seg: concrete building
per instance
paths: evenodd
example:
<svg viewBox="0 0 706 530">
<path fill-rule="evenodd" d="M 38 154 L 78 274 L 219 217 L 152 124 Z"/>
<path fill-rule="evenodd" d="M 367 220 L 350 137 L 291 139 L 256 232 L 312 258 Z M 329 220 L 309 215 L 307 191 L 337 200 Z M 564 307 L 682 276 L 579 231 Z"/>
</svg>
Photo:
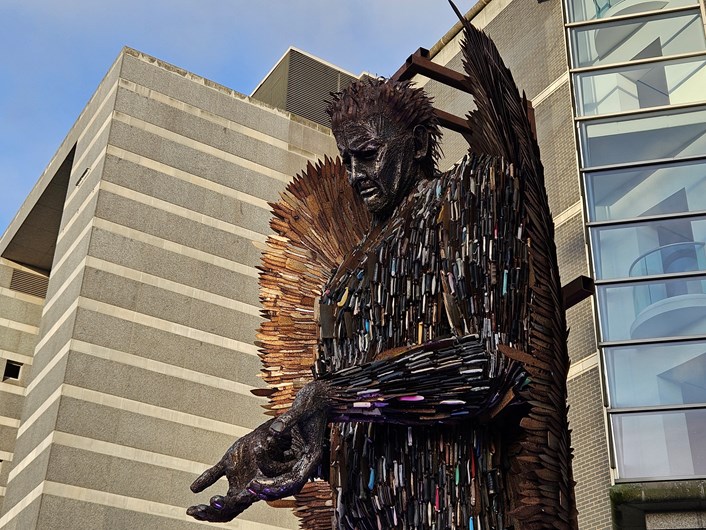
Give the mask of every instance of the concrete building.
<svg viewBox="0 0 706 530">
<path fill-rule="evenodd" d="M 351 73 L 346 72 L 335 66 L 294 47 L 290 47 L 252 92 L 251 97 L 275 107 L 324 125 L 329 125 L 329 119 L 325 111 L 324 101 L 330 99 L 330 94 L 337 92 L 359 77 Z"/>
<path fill-rule="evenodd" d="M 260 366 L 252 344 L 258 320 L 255 246 L 268 232 L 268 202 L 307 161 L 336 151 L 314 85 L 324 97 L 354 77 L 291 48 L 249 98 L 129 49 L 120 55 L 0 242 L 0 353 L 4 375 L 0 388 L 0 486 L 6 486 L 0 528 L 187 528 L 196 526 L 182 512 L 193 500 L 187 484 L 234 439 L 261 422 L 257 399 L 250 395 Z M 596 281 L 596 294 L 569 309 L 569 397 L 580 529 L 706 528 L 706 236 L 704 229 L 706 162 L 706 11 L 702 0 L 619 1 L 486 0 L 466 15 L 493 38 L 532 104 L 554 219 L 563 284 L 585 274 Z M 288 511 L 255 506 L 230 527 L 263 530 L 296 527 Z M 417 77 L 440 109 L 462 116 L 472 103 L 469 96 L 440 82 Z M 459 24 L 428 51 L 432 62 L 461 72 Z M 443 170 L 465 153 L 465 140 L 457 133 L 445 132 Z"/>
<path fill-rule="evenodd" d="M 335 144 L 328 128 L 245 96 L 133 50 L 125 49 L 115 62 L 0 241 L 0 352 L 4 376 L 0 388 L 0 450 L 3 505 L 0 529 L 192 528 L 199 524 L 185 516 L 185 507 L 197 501 L 187 486 L 201 471 L 217 460 L 233 440 L 263 422 L 260 402 L 249 390 L 262 386 L 254 338 L 260 320 L 257 282 L 258 248 L 269 232 L 269 201 L 276 200 L 285 183 L 309 161 L 335 152 Z M 291 511 L 268 509 L 262 502 L 228 527 L 261 530 L 296 527 Z"/>
</svg>

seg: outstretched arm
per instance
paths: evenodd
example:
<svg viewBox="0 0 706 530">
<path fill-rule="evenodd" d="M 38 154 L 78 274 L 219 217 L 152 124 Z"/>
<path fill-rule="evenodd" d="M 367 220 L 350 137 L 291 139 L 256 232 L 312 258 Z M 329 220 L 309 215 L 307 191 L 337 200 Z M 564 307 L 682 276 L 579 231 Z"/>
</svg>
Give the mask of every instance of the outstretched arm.
<svg viewBox="0 0 706 530">
<path fill-rule="evenodd" d="M 449 338 L 410 348 L 395 356 L 348 368 L 305 385 L 298 393 L 290 409 L 279 417 L 267 422 L 247 436 L 238 440 L 217 464 L 202 474 L 192 485 L 192 491 L 198 492 L 212 485 L 223 475 L 230 481 L 227 495 L 213 497 L 208 505 L 192 506 L 187 513 L 200 520 L 219 521 L 231 520 L 259 499 L 274 500 L 297 493 L 306 482 L 315 475 L 323 456 L 328 421 L 390 422 L 409 425 L 454 422 L 471 417 L 492 416 L 509 402 L 516 391 L 526 383 L 526 376 L 521 363 L 501 353 L 488 352 L 475 336 L 461 338 Z"/>
<path fill-rule="evenodd" d="M 333 421 L 356 421 L 389 422 L 409 425 L 459 421 L 464 418 L 481 416 L 491 413 L 514 388 L 524 383 L 525 377 L 521 364 L 498 352 L 489 352 L 475 335 L 462 338 L 448 338 L 409 348 L 403 353 L 362 365 L 350 367 L 325 377 L 312 384 L 327 385 L 320 400 L 329 400 L 329 419 Z M 299 415 L 294 405 L 291 410 L 276 420 L 273 426 Z"/>
</svg>

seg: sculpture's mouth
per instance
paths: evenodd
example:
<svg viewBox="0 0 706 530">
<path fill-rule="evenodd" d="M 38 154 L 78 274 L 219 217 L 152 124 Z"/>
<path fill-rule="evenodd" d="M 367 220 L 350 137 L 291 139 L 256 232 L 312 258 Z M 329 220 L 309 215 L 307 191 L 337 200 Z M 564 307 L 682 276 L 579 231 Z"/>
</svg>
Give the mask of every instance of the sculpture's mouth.
<svg viewBox="0 0 706 530">
<path fill-rule="evenodd" d="M 379 193 L 379 188 L 377 184 L 371 180 L 365 179 L 358 183 L 357 187 L 359 195 L 365 200 L 369 200 L 375 196 Z"/>
</svg>

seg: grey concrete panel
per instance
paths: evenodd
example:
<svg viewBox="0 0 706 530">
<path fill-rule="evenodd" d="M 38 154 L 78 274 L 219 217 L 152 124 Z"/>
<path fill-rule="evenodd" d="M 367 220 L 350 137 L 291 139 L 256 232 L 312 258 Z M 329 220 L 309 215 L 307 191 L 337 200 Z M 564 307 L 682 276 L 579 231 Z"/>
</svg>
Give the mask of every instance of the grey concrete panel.
<svg viewBox="0 0 706 530">
<path fill-rule="evenodd" d="M 89 267 L 86 267 L 84 274 L 84 279 L 81 290 L 81 296 L 88 299 L 95 300 L 126 309 L 135 310 L 135 303 L 139 290 L 142 289 L 144 284 L 106 272 Z M 190 302 L 189 297 L 183 296 L 175 302 L 179 304 L 185 304 Z M 167 316 L 173 316 L 168 314 L 169 308 L 156 308 L 155 312 L 155 316 L 159 315 L 161 309 L 163 309 Z M 181 310 L 188 313 L 188 310 Z M 167 320 L 174 321 L 171 319 L 167 318 Z"/>
<path fill-rule="evenodd" d="M 100 180 L 104 163 L 105 153 L 113 120 L 114 102 L 114 97 L 112 103 L 106 106 L 93 124 L 91 130 L 87 131 L 76 148 L 76 152 L 67 191 L 67 198 L 73 195 L 71 203 L 66 206 L 62 228 L 68 219 L 75 213 L 76 209 L 84 200 L 89 190 L 95 186 Z"/>
<path fill-rule="evenodd" d="M 316 153 L 322 158 L 325 155 L 332 157 L 338 156 L 338 150 L 333 135 L 321 135 L 319 131 L 302 125 L 296 121 L 292 121 L 291 129 L 294 130 L 297 126 L 301 127 L 301 135 L 302 139 L 300 148 Z M 291 168 L 291 170 L 296 168 Z"/>
<path fill-rule="evenodd" d="M 12 466 L 12 462 L 8 461 L 4 461 L 0 463 L 0 485 L 5 486 L 7 482 L 10 470 Z M 0 509 L 0 513 L 2 513 L 1 511 Z M 0 504 L 1 506 L 1 501 Z"/>
<path fill-rule="evenodd" d="M 85 182 L 81 184 L 76 196 L 72 200 L 62 219 L 62 232 L 60 232 L 61 238 L 57 243 L 57 248 L 55 256 L 55 264 L 61 259 L 92 218 L 94 213 L 97 201 L 97 193 L 95 193 L 95 188 L 98 184 L 100 173 L 97 171 L 93 174 L 95 182 Z M 72 224 L 69 228 L 64 227 L 70 220 Z M 93 194 L 90 199 L 88 197 Z M 88 198 L 88 202 L 84 203 Z"/>
<path fill-rule="evenodd" d="M 76 246 L 68 256 L 59 269 L 53 269 L 49 279 L 46 298 L 47 301 L 51 300 L 54 295 L 63 285 L 70 275 L 74 272 L 76 268 L 86 256 L 89 247 L 91 236 L 91 230 L 88 230 L 83 236 Z M 74 241 L 86 225 L 73 234 Z"/>
<path fill-rule="evenodd" d="M 251 277 L 242 275 L 237 272 L 162 249 L 116 234 L 96 229 L 91 242 L 90 255 L 120 265 L 161 277 L 172 281 L 253 305 L 259 304 L 257 282 Z"/>
<path fill-rule="evenodd" d="M 36 385 L 24 398 L 22 409 L 23 419 L 30 417 L 36 410 L 40 408 L 53 393 L 63 384 L 65 371 L 67 363 L 67 356 L 63 356 L 49 371 L 44 374 L 41 384 Z M 37 375 L 39 371 L 31 373 L 33 377 Z"/>
<path fill-rule="evenodd" d="M 269 234 L 270 211 L 205 188 L 113 156 L 109 154 L 103 176 L 103 180 L 109 181 L 124 187 L 206 215 L 229 223 L 247 227 L 262 234 Z"/>
<path fill-rule="evenodd" d="M 0 451 L 12 453 L 14 451 L 15 439 L 16 441 L 17 428 L 2 425 L 0 428 Z"/>
<path fill-rule="evenodd" d="M 270 201 L 275 201 L 279 199 L 279 192 L 284 189 L 285 183 L 263 175 L 253 170 L 242 167 L 219 157 L 184 146 L 175 144 L 155 135 L 117 121 L 113 127 L 110 143 L 115 146 L 186 172 L 193 174 Z"/>
<path fill-rule="evenodd" d="M 67 228 L 63 228 L 60 232 L 61 239 L 57 240 L 57 247 L 54 258 L 52 270 L 52 275 L 58 263 L 66 254 L 93 218 L 94 213 L 97 202 L 97 193 L 94 193 L 87 203 L 83 205 L 83 200 L 87 198 L 93 191 L 93 187 L 86 186 L 85 192 L 84 196 L 71 202 L 71 206 L 74 211 L 70 214 L 66 212 L 62 220 L 64 222 L 71 220 L 72 224 Z M 75 249 L 70 251 L 73 255 L 77 249 Z M 73 218 L 73 213 L 77 213 L 77 217 Z M 78 208 L 82 208 L 79 213 Z"/>
<path fill-rule="evenodd" d="M 25 530 L 37 528 L 39 512 L 42 501 L 41 502 L 41 496 L 32 502 L 26 507 L 16 516 L 3 527 L 3 530 Z M 3 515 L 7 510 L 7 504 L 3 502 Z"/>
<path fill-rule="evenodd" d="M 23 396 L 4 391 L 0 388 L 0 416 L 18 419 L 21 417 L 23 402 Z M 0 427 L 1 429 L 6 427 Z"/>
<path fill-rule="evenodd" d="M 42 310 L 42 306 L 17 298 L 0 295 L 0 318 L 6 318 L 13 321 L 33 326 L 38 326 Z"/>
<path fill-rule="evenodd" d="M 65 383 L 166 408 L 249 428 L 255 428 L 265 420 L 262 407 L 267 401 L 251 395 L 244 395 L 112 361 L 76 352 L 71 352 L 66 372 Z"/>
<path fill-rule="evenodd" d="M 263 368 L 262 362 L 258 357 L 251 355 L 240 355 L 238 363 L 238 381 L 254 387 L 263 387 L 267 386 L 259 376 Z"/>
<path fill-rule="evenodd" d="M 71 177 L 68 186 L 66 197 L 71 197 L 71 202 L 65 210 L 62 222 L 62 228 L 69 218 L 70 219 L 89 193 L 100 180 L 102 165 L 102 161 L 86 173 L 87 169 L 91 168 L 98 159 L 102 151 L 106 148 L 110 134 L 110 124 L 96 136 L 87 136 L 82 139 L 83 147 L 86 151 L 79 152 L 78 146 L 71 173 Z"/>
<path fill-rule="evenodd" d="M 699 528 L 706 528 L 706 511 L 670 511 L 650 513 L 645 513 L 646 530 L 671 530 L 682 529 L 691 530 Z"/>
<path fill-rule="evenodd" d="M 255 266 L 260 263 L 260 252 L 249 239 L 218 229 L 206 226 L 198 222 L 115 195 L 101 190 L 96 211 L 97 217 L 189 247 L 245 265 Z"/>
<path fill-rule="evenodd" d="M 126 510 L 112 508 L 113 517 L 108 517 L 108 508 L 103 505 L 44 494 L 41 498 L 41 510 L 38 514 L 37 527 L 46 530 L 86 530 L 117 529 L 122 515 Z M 152 529 L 152 526 L 132 526 L 132 529 L 147 528 Z"/>
<path fill-rule="evenodd" d="M 218 460 L 234 440 L 231 436 L 169 421 L 138 414 L 77 399 L 64 397 L 56 425 L 56 430 L 126 446 L 193 461 L 203 461 L 206 466 Z"/>
<path fill-rule="evenodd" d="M 20 501 L 45 479 L 47 469 L 51 454 L 51 448 L 48 448 L 31 460 L 26 467 L 10 481 L 9 486 L 6 491 L 6 495 L 3 505 L 3 510 L 7 511 Z M 15 463 L 20 462 L 16 458 Z"/>
<path fill-rule="evenodd" d="M 262 382 L 256 379 L 254 369 L 260 361 L 257 357 L 170 333 L 129 321 L 106 315 L 84 310 L 79 310 L 74 333 L 75 339 L 124 352 L 234 381 L 247 381 L 254 386 L 262 386 Z M 95 333 L 98 328 L 101 332 Z"/>
<path fill-rule="evenodd" d="M 116 110 L 141 119 L 185 137 L 285 173 L 305 165 L 307 159 L 299 154 L 288 151 L 247 135 L 195 115 L 121 88 L 116 101 Z"/>
<path fill-rule="evenodd" d="M 196 503 L 208 503 L 209 498 L 216 493 L 223 493 L 228 484 L 222 482 L 211 492 L 205 492 L 199 495 L 192 494 L 187 486 L 199 475 L 110 456 L 57 445 L 53 451 L 46 479 L 56 482 L 65 483 L 92 490 L 104 491 L 115 494 L 176 506 L 186 507 Z M 258 522 L 277 526 L 289 522 L 279 517 L 281 510 L 259 510 Z M 239 519 L 244 521 L 253 520 L 249 509 Z"/>
<path fill-rule="evenodd" d="M 218 335 L 249 343 L 255 340 L 255 331 L 262 319 L 258 317 L 198 300 L 185 295 L 179 294 L 88 267 L 85 272 L 81 295 L 86 298 L 96 300 L 119 307 Z"/>
<path fill-rule="evenodd" d="M 0 327 L 0 349 L 13 352 L 32 357 L 37 340 L 37 336 L 31 333 L 5 327 Z"/>
<path fill-rule="evenodd" d="M 67 318 L 36 351 L 34 356 L 32 370 L 32 378 L 42 371 L 45 367 L 72 337 L 73 328 L 76 317 L 76 313 L 74 310 Z"/>
<path fill-rule="evenodd" d="M 39 336 L 43 337 L 56 323 L 75 302 L 80 294 L 84 275 L 83 269 L 69 282 L 64 285 L 64 289 L 62 293 L 54 297 L 52 305 L 47 309 L 43 316 L 41 323 Z"/>
<path fill-rule="evenodd" d="M 198 300 L 186 295 L 179 294 L 88 267 L 85 272 L 81 295 L 88 299 L 96 300 L 112 305 L 218 335 L 251 344 L 255 339 L 255 331 L 261 321 L 260 317 L 255 316 Z"/>
<path fill-rule="evenodd" d="M 83 176 L 85 169 L 91 167 L 98 155 L 106 146 L 110 131 L 110 124 L 106 125 L 106 121 L 111 119 L 112 114 L 115 108 L 115 104 L 117 92 L 117 88 L 111 97 L 99 111 L 92 117 L 93 121 L 90 126 L 82 131 L 83 135 L 76 147 L 76 153 L 69 183 L 69 194 L 74 190 L 79 179 Z M 86 175 L 83 179 L 80 185 L 88 184 L 91 188 L 99 178 L 100 172 L 93 169 L 90 174 Z"/>
<path fill-rule="evenodd" d="M 14 466 L 20 462 L 51 434 L 55 427 L 60 403 L 60 400 L 56 400 L 25 430 L 18 434 L 13 458 Z M 29 416 L 23 414 L 22 423 L 24 424 Z"/>
<path fill-rule="evenodd" d="M 163 517 L 151 513 L 134 511 L 65 498 L 44 495 L 42 503 L 42 509 L 37 528 L 44 530 L 65 530 L 69 528 L 73 530 L 132 530 L 139 529 L 162 530 L 194 530 L 207 528 L 202 524 L 183 514 L 183 520 Z M 281 527 L 294 529 L 298 527 L 294 517 L 289 514 L 289 510 L 278 510 L 278 516 L 287 522 Z"/>
<path fill-rule="evenodd" d="M 272 109 L 264 104 L 225 88 L 210 88 L 186 78 L 182 75 L 164 70 L 133 57 L 126 57 L 123 64 L 122 77 L 194 106 L 198 107 L 284 141 L 288 141 L 288 113 Z M 325 137 L 330 134 L 326 128 L 307 120 L 306 125 Z"/>
<path fill-rule="evenodd" d="M 0 262 L 0 287 L 9 288 L 11 281 L 13 268 Z"/>
</svg>

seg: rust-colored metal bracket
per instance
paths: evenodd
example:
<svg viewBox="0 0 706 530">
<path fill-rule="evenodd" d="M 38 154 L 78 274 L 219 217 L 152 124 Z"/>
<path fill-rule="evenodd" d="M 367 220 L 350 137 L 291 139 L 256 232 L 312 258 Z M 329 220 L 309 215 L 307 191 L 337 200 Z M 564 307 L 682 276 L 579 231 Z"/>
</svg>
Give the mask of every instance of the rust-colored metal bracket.
<svg viewBox="0 0 706 530">
<path fill-rule="evenodd" d="M 395 81 L 402 81 L 407 80 L 415 75 L 419 74 L 465 92 L 470 93 L 466 76 L 456 71 L 432 62 L 428 57 L 430 52 L 424 48 L 420 48 L 408 57 L 404 65 L 390 78 Z"/>
<path fill-rule="evenodd" d="M 422 75 L 446 85 L 470 94 L 465 75 L 446 67 L 434 63 L 428 58 L 429 50 L 420 48 L 409 56 L 405 62 L 390 79 L 397 81 L 403 81 L 411 79 L 414 75 Z M 435 113 L 441 126 L 462 134 L 471 134 L 471 130 L 465 119 L 435 108 Z"/>
<path fill-rule="evenodd" d="M 429 58 L 429 50 L 420 47 L 410 56 L 391 78 L 394 81 L 402 81 L 411 79 L 414 75 L 422 75 L 445 85 L 470 94 L 467 77 L 459 72 L 433 62 Z M 464 135 L 470 135 L 472 132 L 465 119 L 435 108 L 435 112 L 440 125 L 444 127 Z M 536 140 L 536 133 L 535 112 L 531 102 L 527 101 L 527 114 Z"/>
<path fill-rule="evenodd" d="M 577 277 L 562 287 L 562 295 L 565 309 L 569 309 L 595 293 L 595 287 L 593 279 L 583 275 Z"/>
</svg>

